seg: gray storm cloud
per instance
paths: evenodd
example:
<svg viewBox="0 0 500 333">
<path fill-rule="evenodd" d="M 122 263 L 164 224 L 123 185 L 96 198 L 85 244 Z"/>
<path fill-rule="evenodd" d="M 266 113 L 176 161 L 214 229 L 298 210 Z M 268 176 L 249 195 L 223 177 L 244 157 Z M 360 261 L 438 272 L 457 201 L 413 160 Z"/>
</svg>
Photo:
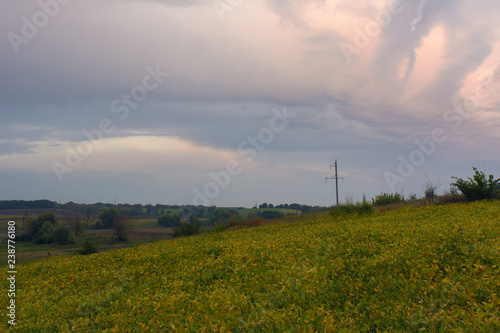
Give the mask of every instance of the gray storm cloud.
<svg viewBox="0 0 500 333">
<path fill-rule="evenodd" d="M 63 156 L 66 145 L 86 141 L 83 131 L 97 128 L 102 118 L 110 119 L 115 129 L 106 139 L 150 136 L 154 138 L 178 138 L 180 142 L 191 143 L 200 150 L 211 152 L 217 162 L 221 152 L 235 152 L 241 142 L 267 126 L 274 109 L 286 106 L 296 117 L 293 123 L 262 152 L 262 160 L 237 187 L 243 188 L 263 177 L 268 180 L 273 176 L 257 170 L 278 170 L 277 165 L 304 165 L 303 170 L 317 170 L 317 166 L 302 159 L 328 164 L 333 155 L 351 161 L 369 151 L 387 143 L 450 106 L 463 95 L 461 88 L 469 76 L 499 60 L 498 1 L 489 0 L 480 2 L 456 1 L 401 1 L 402 12 L 392 16 L 390 23 L 373 36 L 350 65 L 339 47 L 342 42 L 354 44 L 357 31 L 365 29 L 366 23 L 374 21 L 373 12 L 397 2 L 347 1 L 243 1 L 239 3 L 221 0 L 230 7 L 222 21 L 212 1 L 117 1 L 73 1 L 59 10 L 27 43 L 20 43 L 17 55 L 8 36 L 12 32 L 22 37 L 24 25 L 43 9 L 37 2 L 21 1 L 1 2 L 0 10 L 0 167 L 7 166 L 0 176 L 0 184 L 6 184 L 10 174 L 22 180 L 20 169 L 29 171 L 29 163 L 46 163 L 48 154 Z M 435 29 L 443 31 L 442 52 L 437 69 L 427 74 L 429 81 L 411 96 L 407 96 L 408 86 L 421 76 L 416 66 L 422 59 L 418 52 Z M 113 101 L 132 94 L 135 87 L 143 85 L 148 66 L 171 74 L 154 89 L 123 120 L 113 109 Z M 407 148 L 415 137 L 409 137 L 350 168 L 360 170 Z M 92 177 L 103 179 L 98 169 L 89 171 L 83 162 L 81 170 L 75 170 L 73 186 L 88 183 Z M 137 166 L 132 169 L 134 186 L 139 186 L 141 177 L 154 187 L 154 176 Z M 188 159 L 191 173 L 200 178 L 208 172 L 199 158 Z M 188 199 L 189 186 L 174 180 L 174 170 L 163 178 L 173 183 L 172 188 Z M 466 135 L 498 120 L 478 118 L 477 122 L 468 124 Z M 69 196 L 69 182 L 61 185 L 50 184 L 48 192 L 55 193 L 60 185 Z M 424 111 L 419 106 L 443 99 L 434 109 Z M 113 175 L 118 183 L 127 177 L 124 171 Z M 442 166 L 436 163 L 421 171 L 438 170 Z M 296 171 L 289 177 L 313 177 Z M 159 156 L 146 154 L 145 160 L 156 161 Z M 98 165 L 96 154 L 87 165 Z M 164 190 L 159 187 L 152 191 L 158 196 Z M 181 155 L 175 155 L 176 163 L 182 164 Z M 165 165 L 172 156 L 165 152 Z"/>
</svg>

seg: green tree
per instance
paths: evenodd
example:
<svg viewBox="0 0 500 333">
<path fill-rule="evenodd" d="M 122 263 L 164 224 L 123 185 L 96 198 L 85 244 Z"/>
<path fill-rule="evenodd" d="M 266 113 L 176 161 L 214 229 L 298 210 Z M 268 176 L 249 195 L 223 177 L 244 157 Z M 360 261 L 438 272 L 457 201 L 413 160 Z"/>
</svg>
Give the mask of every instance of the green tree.
<svg viewBox="0 0 500 333">
<path fill-rule="evenodd" d="M 132 224 L 133 218 L 129 216 L 121 215 L 123 214 L 118 214 L 115 218 L 113 222 L 113 228 L 114 234 L 117 238 L 119 242 L 125 242 L 127 239 L 128 233 L 132 227 Z"/>
<path fill-rule="evenodd" d="M 158 222 L 161 226 L 166 227 L 171 227 L 171 228 L 175 227 L 179 227 L 181 224 L 181 219 L 179 215 L 175 214 L 163 214 L 165 215 L 161 215 L 158 219 Z"/>
<path fill-rule="evenodd" d="M 457 181 L 451 184 L 460 190 L 465 196 L 467 200 L 471 201 L 494 198 L 500 191 L 499 187 L 500 179 L 494 179 L 494 175 L 489 175 L 487 179 L 486 176 L 482 171 L 478 171 L 474 166 L 473 169 L 475 172 L 473 178 L 468 177 L 468 181 L 455 177 L 451 177 Z"/>
<path fill-rule="evenodd" d="M 119 215 L 119 213 L 117 209 L 113 207 L 114 208 L 104 208 L 102 212 L 99 215 L 99 219 L 101 223 L 100 223 L 103 228 L 112 228 L 115 220 Z"/>
<path fill-rule="evenodd" d="M 43 236 L 50 228 L 50 226 L 56 224 L 56 216 L 52 213 L 46 213 L 39 215 L 36 219 L 27 221 L 27 231 L 26 240 L 41 244 L 41 243 L 45 243 Z M 48 223 L 42 231 L 42 228 L 45 222 L 49 222 Z"/>
<path fill-rule="evenodd" d="M 229 219 L 231 215 L 238 215 L 238 213 L 234 211 L 227 210 L 219 208 L 215 210 L 212 214 L 209 219 L 210 224 L 213 225 L 226 221 Z"/>
<path fill-rule="evenodd" d="M 60 244 L 68 244 L 73 242 L 74 240 L 74 236 L 72 232 L 71 231 L 69 226 L 64 224 L 59 223 L 53 226 L 52 234 L 52 238 L 53 242 Z"/>
<path fill-rule="evenodd" d="M 199 221 L 197 217 L 193 214 L 191 213 L 188 218 L 188 222 L 192 224 L 196 224 L 200 222 Z"/>
<path fill-rule="evenodd" d="M 200 233 L 201 229 L 201 225 L 200 223 L 196 223 L 192 224 L 188 222 L 184 222 L 186 223 L 182 223 L 179 227 L 173 229 L 173 237 L 177 237 L 194 235 Z"/>
</svg>

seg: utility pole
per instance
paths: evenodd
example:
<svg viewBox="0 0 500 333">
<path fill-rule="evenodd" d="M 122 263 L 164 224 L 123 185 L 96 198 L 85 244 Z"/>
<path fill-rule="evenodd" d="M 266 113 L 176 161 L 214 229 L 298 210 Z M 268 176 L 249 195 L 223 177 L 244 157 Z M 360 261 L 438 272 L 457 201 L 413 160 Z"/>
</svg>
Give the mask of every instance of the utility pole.
<svg viewBox="0 0 500 333">
<path fill-rule="evenodd" d="M 335 164 L 334 165 L 330 165 L 330 170 L 331 170 L 333 166 L 335 171 L 335 176 L 333 177 L 329 177 L 325 178 L 325 183 L 330 179 L 334 179 L 336 184 L 336 206 L 339 206 L 338 188 L 338 179 L 339 179 L 337 171 L 337 160 L 335 160 Z M 341 176 L 340 178 L 343 180 L 343 179 Z"/>
</svg>

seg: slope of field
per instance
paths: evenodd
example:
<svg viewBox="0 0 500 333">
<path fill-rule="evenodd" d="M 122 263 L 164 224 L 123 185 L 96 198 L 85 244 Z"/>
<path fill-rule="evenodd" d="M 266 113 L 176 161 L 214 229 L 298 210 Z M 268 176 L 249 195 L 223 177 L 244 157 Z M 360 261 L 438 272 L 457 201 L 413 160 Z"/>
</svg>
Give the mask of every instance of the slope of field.
<svg viewBox="0 0 500 333">
<path fill-rule="evenodd" d="M 17 311 L 18 327 L 21 331 L 86 332 L 158 332 L 163 331 L 206 332 L 308 332 L 312 331 L 365 332 L 387 331 L 392 332 L 450 332 L 455 331 L 500 332 L 500 202 L 494 201 L 442 206 L 409 207 L 370 217 L 339 220 L 335 221 L 326 215 L 307 222 L 295 222 L 173 240 L 88 256 L 55 257 L 38 263 L 19 266 L 17 278 Z M 2 308 L 6 309 L 7 285 L 3 278 L 1 296 Z"/>
</svg>

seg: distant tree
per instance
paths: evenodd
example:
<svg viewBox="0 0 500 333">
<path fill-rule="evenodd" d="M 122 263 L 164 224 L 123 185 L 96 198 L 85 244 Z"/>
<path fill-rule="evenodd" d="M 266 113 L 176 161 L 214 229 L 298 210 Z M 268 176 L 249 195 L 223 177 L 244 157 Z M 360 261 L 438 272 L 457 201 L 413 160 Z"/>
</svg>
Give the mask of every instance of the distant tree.
<svg viewBox="0 0 500 333">
<path fill-rule="evenodd" d="M 200 223 L 199 222 L 199 221 L 197 217 L 192 213 L 191 213 L 188 218 L 188 222 L 192 224 Z"/>
<path fill-rule="evenodd" d="M 274 205 L 273 204 L 268 204 L 268 208 L 272 208 L 270 209 L 274 208 Z"/>
<path fill-rule="evenodd" d="M 500 178 L 495 180 L 493 175 L 491 175 L 487 178 L 483 172 L 479 171 L 474 167 L 475 174 L 472 178 L 468 177 L 469 181 L 461 179 L 456 177 L 451 177 L 457 181 L 450 185 L 457 187 L 465 196 L 467 200 L 472 201 L 485 199 L 489 199 L 493 198 L 499 194 L 500 190 L 499 186 L 500 182 Z"/>
<path fill-rule="evenodd" d="M 199 223 L 195 223 L 193 224 L 188 222 L 184 222 L 178 227 L 173 229 L 173 237 L 177 237 L 194 235 L 200 233 L 201 229 L 201 224 Z"/>
<path fill-rule="evenodd" d="M 153 205 L 149 204 L 148 204 L 145 206 L 146 210 L 146 214 L 147 216 L 151 216 L 153 211 Z"/>
<path fill-rule="evenodd" d="M 112 228 L 113 226 L 114 221 L 119 215 L 119 213 L 117 209 L 113 207 L 114 208 L 104 208 L 99 215 L 99 217 L 100 223 L 103 228 Z"/>
<path fill-rule="evenodd" d="M 266 203 L 262 203 L 264 204 L 259 205 L 259 209 L 264 209 L 268 208 L 268 204 Z"/>
<path fill-rule="evenodd" d="M 158 219 L 158 223 L 162 226 L 171 228 L 175 227 L 179 227 L 181 224 L 181 219 L 179 215 L 177 214 L 163 214 L 165 215 L 161 215 Z"/>
<path fill-rule="evenodd" d="M 281 212 L 277 211 L 261 211 L 257 212 L 257 217 L 260 217 L 266 219 L 275 219 L 283 217 L 285 215 Z"/>
<path fill-rule="evenodd" d="M 125 242 L 127 239 L 128 233 L 132 227 L 132 223 L 134 219 L 133 217 L 120 214 L 119 214 L 114 218 L 113 225 L 113 231 L 119 242 Z"/>
<path fill-rule="evenodd" d="M 433 205 L 434 199 L 437 195 L 437 189 L 441 187 L 442 183 L 438 181 L 434 183 L 430 180 L 428 176 L 426 174 L 426 181 L 424 187 L 424 192 L 425 198 L 429 199 Z"/>
<path fill-rule="evenodd" d="M 89 224 L 92 224 L 95 220 L 97 216 L 97 207 L 94 205 L 84 205 L 84 209 L 85 225 L 85 229 L 87 229 L 89 228 Z"/>
<path fill-rule="evenodd" d="M 213 225 L 223 222 L 228 220 L 231 215 L 238 215 L 238 213 L 237 212 L 233 212 L 229 210 L 219 208 L 215 210 L 212 214 L 209 219 L 210 224 Z"/>
<path fill-rule="evenodd" d="M 133 205 L 131 210 L 129 214 L 141 216 L 144 215 L 143 208 L 144 207 L 140 204 L 136 204 L 134 205 Z"/>
<path fill-rule="evenodd" d="M 52 234 L 52 239 L 55 243 L 62 244 L 68 244 L 73 242 L 74 238 L 70 228 L 68 225 L 58 223 L 53 227 Z M 48 240 L 47 243 L 49 243 Z"/>
<path fill-rule="evenodd" d="M 83 223 L 78 214 L 77 207 L 76 205 L 75 205 L 71 207 L 73 211 L 68 211 L 65 216 L 65 221 L 68 226 L 70 226 L 75 236 L 78 236 L 83 233 L 84 227 Z"/>
<path fill-rule="evenodd" d="M 52 213 L 46 213 L 38 216 L 36 219 L 28 218 L 27 223 L 27 233 L 25 239 L 32 241 L 36 244 L 48 244 L 52 243 L 67 244 L 74 241 L 74 237 L 69 226 L 60 222 L 56 221 L 56 216 Z"/>
<path fill-rule="evenodd" d="M 35 237 L 34 239 L 34 243 L 37 244 L 49 244 L 54 243 L 54 229 L 55 223 L 54 223 L 50 221 L 43 221 L 42 225 L 39 231 Z"/>
<path fill-rule="evenodd" d="M 26 229 L 25 228 L 25 223 L 29 215 L 29 210 L 30 209 L 26 208 L 23 210 L 22 221 L 22 230 Z"/>
<path fill-rule="evenodd" d="M 56 222 L 56 216 L 52 213 L 45 213 L 40 215 L 36 219 L 27 221 L 27 229 L 26 240 L 41 244 L 46 242 L 43 239 L 43 234 L 48 230 L 48 224 L 43 231 L 42 232 L 42 227 L 45 222 L 49 222 L 49 224 L 54 225 Z"/>
<path fill-rule="evenodd" d="M 157 216 L 161 215 L 161 213 L 160 212 L 162 208 L 160 204 L 156 204 L 153 208 L 152 213 L 152 215 Z"/>
</svg>

